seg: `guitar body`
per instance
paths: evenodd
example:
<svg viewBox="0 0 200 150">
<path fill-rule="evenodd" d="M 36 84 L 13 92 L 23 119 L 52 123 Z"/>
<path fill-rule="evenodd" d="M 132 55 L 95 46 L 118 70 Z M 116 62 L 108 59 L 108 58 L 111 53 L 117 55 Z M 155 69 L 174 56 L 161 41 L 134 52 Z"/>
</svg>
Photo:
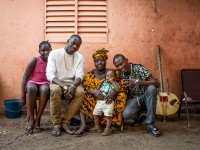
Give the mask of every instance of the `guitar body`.
<svg viewBox="0 0 200 150">
<path fill-rule="evenodd" d="M 169 116 L 173 115 L 179 110 L 180 102 L 177 96 L 171 93 L 165 92 L 159 92 L 159 93 L 157 97 L 157 103 L 156 114 L 160 116 Z"/>
</svg>

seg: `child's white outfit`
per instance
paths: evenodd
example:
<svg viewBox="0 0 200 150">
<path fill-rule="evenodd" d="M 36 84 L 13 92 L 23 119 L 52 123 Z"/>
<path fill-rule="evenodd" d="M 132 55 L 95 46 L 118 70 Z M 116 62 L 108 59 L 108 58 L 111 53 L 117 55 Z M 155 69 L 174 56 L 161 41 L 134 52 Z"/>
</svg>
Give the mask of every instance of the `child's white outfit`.
<svg viewBox="0 0 200 150">
<path fill-rule="evenodd" d="M 112 118 L 114 107 L 114 102 L 113 100 L 111 104 L 106 104 L 106 100 L 104 99 L 102 100 L 97 100 L 97 102 L 93 112 L 93 115 L 102 115 L 100 114 L 104 113 L 104 116 L 111 116 Z M 100 89 L 101 93 L 105 96 L 109 93 L 108 92 L 114 91 L 114 85 L 113 87 L 112 83 L 106 81 L 104 82 L 103 82 L 101 87 Z M 116 81 L 115 83 L 120 87 L 120 86 Z"/>
</svg>

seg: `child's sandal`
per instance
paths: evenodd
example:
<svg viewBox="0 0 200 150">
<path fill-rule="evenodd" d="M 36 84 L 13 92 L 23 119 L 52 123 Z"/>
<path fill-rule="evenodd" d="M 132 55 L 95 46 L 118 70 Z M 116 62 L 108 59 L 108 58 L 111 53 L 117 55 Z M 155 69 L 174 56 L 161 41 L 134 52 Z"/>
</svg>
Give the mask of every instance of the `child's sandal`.
<svg viewBox="0 0 200 150">
<path fill-rule="evenodd" d="M 98 132 L 98 133 L 102 132 L 102 131 L 101 127 L 94 127 L 89 130 L 92 132 Z"/>
<path fill-rule="evenodd" d="M 107 136 L 113 133 L 113 129 L 111 128 L 105 128 L 102 134 L 102 136 Z"/>
</svg>

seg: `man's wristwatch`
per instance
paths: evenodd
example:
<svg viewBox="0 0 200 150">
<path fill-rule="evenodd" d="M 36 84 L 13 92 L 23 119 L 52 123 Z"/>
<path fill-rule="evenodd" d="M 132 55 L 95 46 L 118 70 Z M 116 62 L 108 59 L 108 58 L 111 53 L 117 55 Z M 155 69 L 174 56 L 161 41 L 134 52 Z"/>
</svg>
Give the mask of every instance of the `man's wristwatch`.
<svg viewBox="0 0 200 150">
<path fill-rule="evenodd" d="M 139 86 L 139 79 L 136 79 L 134 83 L 134 85 Z"/>
</svg>

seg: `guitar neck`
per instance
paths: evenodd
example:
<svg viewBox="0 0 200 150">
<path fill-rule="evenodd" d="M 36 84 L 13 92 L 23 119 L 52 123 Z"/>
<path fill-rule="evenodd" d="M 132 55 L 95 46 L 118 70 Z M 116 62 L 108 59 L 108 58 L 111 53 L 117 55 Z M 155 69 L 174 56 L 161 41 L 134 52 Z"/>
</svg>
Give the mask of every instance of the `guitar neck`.
<svg viewBox="0 0 200 150">
<path fill-rule="evenodd" d="M 160 78 L 160 91 L 163 92 L 163 76 L 162 72 L 161 61 L 160 51 L 160 47 L 158 44 L 156 48 L 157 53 L 158 65 L 159 74 Z"/>
</svg>

